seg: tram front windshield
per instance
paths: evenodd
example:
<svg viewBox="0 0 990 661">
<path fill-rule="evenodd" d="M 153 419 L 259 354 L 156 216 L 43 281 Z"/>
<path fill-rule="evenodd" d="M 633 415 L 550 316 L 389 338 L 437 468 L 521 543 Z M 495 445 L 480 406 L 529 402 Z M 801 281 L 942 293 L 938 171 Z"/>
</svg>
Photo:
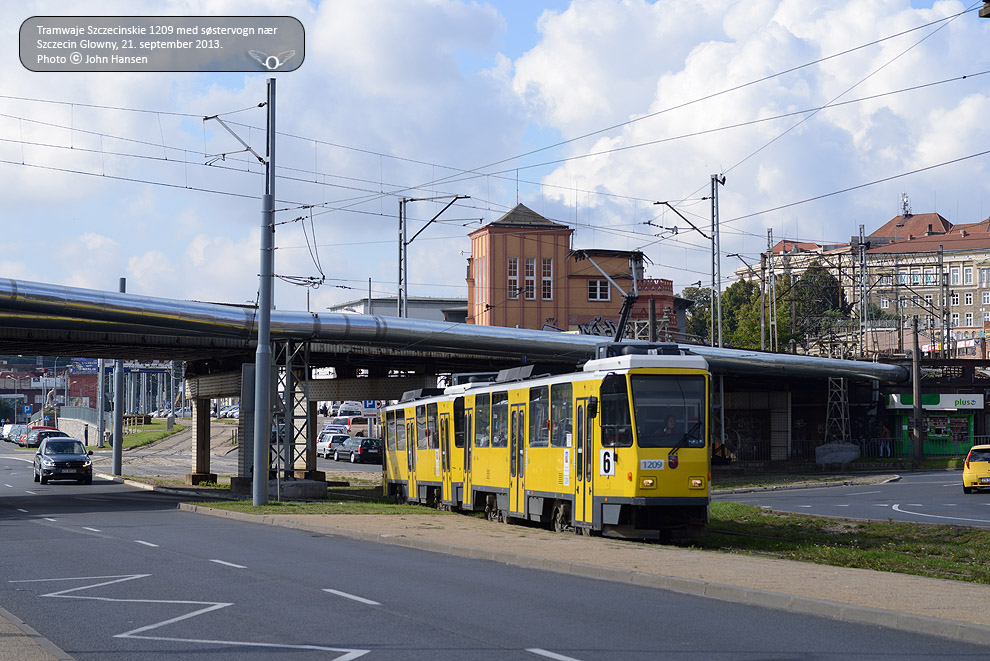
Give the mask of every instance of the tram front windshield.
<svg viewBox="0 0 990 661">
<path fill-rule="evenodd" d="M 705 446 L 705 382 L 703 376 L 669 375 L 634 375 L 630 377 L 632 403 L 639 447 L 676 447 L 699 448 Z"/>
</svg>

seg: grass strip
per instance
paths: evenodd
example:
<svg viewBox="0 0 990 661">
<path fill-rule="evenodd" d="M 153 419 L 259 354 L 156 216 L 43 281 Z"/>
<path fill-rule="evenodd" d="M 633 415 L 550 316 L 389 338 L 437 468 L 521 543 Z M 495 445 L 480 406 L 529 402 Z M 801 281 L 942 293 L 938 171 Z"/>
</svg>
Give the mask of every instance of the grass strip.
<svg viewBox="0 0 990 661">
<path fill-rule="evenodd" d="M 709 536 L 681 544 L 691 548 L 731 553 L 741 553 L 828 565 L 885 571 L 986 584 L 990 583 L 990 533 L 980 528 L 931 524 L 905 523 L 891 521 L 877 522 L 830 518 L 777 512 L 753 506 L 717 501 L 710 506 Z"/>
</svg>

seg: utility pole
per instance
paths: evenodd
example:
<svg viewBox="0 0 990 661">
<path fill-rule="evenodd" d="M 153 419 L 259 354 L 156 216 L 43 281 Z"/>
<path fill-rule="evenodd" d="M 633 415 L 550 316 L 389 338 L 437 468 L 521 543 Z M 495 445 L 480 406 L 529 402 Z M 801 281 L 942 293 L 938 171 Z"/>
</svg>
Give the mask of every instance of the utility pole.
<svg viewBox="0 0 990 661">
<path fill-rule="evenodd" d="M 717 330 L 717 340 L 719 348 L 723 347 L 722 328 L 722 317 L 720 287 L 721 282 L 720 271 L 720 251 L 718 205 L 718 185 L 725 185 L 725 176 L 712 174 L 711 179 L 711 201 L 712 205 L 711 218 L 712 252 L 712 332 L 711 345 L 715 346 L 715 336 Z"/>
<path fill-rule="evenodd" d="M 269 78 L 267 90 L 267 141 L 265 189 L 262 205 L 257 346 L 255 368 L 254 454 L 253 493 L 253 502 L 255 506 L 268 504 L 268 492 L 271 434 L 272 355 L 270 333 L 270 317 L 272 298 L 274 248 L 275 154 L 275 78 Z"/>
<path fill-rule="evenodd" d="M 774 269 L 774 261 L 773 248 L 772 229 L 768 229 L 768 246 L 767 253 L 768 273 L 767 277 L 768 287 L 768 298 L 769 308 L 768 312 L 769 320 L 769 347 L 771 352 L 776 352 L 779 347 L 777 327 L 777 308 L 776 279 Z"/>
<path fill-rule="evenodd" d="M 860 357 L 865 358 L 865 347 L 867 327 L 867 298 L 866 265 L 865 246 L 864 225 L 860 224 L 859 229 L 859 293 L 860 303 L 859 307 L 860 317 Z M 840 280 L 840 293 L 841 291 L 841 278 Z"/>
<path fill-rule="evenodd" d="M 443 213 L 459 199 L 470 199 L 470 196 L 458 195 L 444 195 L 425 198 L 399 198 L 399 242 L 397 317 L 408 317 L 407 301 L 408 297 L 408 266 L 407 247 L 431 224 Z M 447 204 L 410 239 L 406 240 L 407 232 L 407 215 L 406 206 L 410 202 L 437 200 L 451 198 Z"/>
<path fill-rule="evenodd" d="M 119 477 L 122 473 L 123 419 L 124 397 L 124 368 L 122 359 L 117 359 L 114 364 L 114 389 L 113 422 L 112 465 L 112 474 Z M 119 292 L 124 293 L 126 289 L 126 278 L 119 278 Z"/>
</svg>

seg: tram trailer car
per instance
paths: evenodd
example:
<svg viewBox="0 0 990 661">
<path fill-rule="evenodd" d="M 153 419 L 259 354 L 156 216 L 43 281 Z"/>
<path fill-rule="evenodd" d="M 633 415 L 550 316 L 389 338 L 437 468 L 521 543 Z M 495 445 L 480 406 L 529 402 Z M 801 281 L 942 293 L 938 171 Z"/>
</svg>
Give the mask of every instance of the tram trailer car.
<svg viewBox="0 0 990 661">
<path fill-rule="evenodd" d="M 485 512 L 489 519 L 498 521 L 529 520 L 556 530 L 621 537 L 667 539 L 706 534 L 710 488 L 709 402 L 711 381 L 706 360 L 699 356 L 681 352 L 675 345 L 648 348 L 632 345 L 625 354 L 589 360 L 580 372 L 519 378 L 518 369 L 501 372 L 497 381 L 408 393 L 402 402 L 384 409 L 385 427 L 384 479 L 388 495 L 399 502 L 420 503 L 443 508 Z"/>
</svg>

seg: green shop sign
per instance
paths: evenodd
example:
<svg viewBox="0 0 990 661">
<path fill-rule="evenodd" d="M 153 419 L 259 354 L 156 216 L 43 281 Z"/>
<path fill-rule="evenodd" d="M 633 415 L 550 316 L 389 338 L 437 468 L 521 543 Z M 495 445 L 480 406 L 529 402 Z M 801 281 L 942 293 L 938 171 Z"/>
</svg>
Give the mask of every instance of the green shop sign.
<svg viewBox="0 0 990 661">
<path fill-rule="evenodd" d="M 971 410 L 984 408 L 984 395 L 969 393 L 958 394 L 936 393 L 921 394 L 921 402 L 923 410 Z M 912 394 L 890 394 L 888 400 L 888 408 L 899 409 L 913 408 L 914 402 Z"/>
</svg>

